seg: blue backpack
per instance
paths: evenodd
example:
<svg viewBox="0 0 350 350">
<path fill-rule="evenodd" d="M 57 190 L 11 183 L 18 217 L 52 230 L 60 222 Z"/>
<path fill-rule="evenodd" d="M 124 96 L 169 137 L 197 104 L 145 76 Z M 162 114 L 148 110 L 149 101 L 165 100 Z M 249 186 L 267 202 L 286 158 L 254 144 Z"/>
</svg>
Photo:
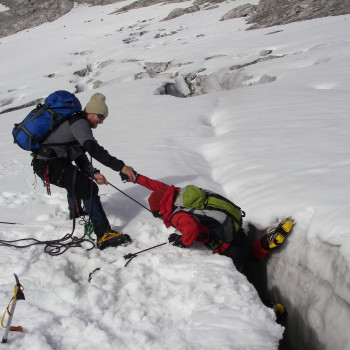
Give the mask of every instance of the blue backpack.
<svg viewBox="0 0 350 350">
<path fill-rule="evenodd" d="M 12 132 L 14 139 L 14 143 L 17 143 L 23 150 L 33 151 L 41 147 L 42 142 L 44 141 L 51 132 L 72 115 L 82 111 L 82 107 L 79 100 L 72 94 L 70 92 L 61 90 L 51 94 L 44 100 L 44 104 L 39 104 L 35 109 L 31 111 L 21 123 L 15 125 Z"/>
</svg>

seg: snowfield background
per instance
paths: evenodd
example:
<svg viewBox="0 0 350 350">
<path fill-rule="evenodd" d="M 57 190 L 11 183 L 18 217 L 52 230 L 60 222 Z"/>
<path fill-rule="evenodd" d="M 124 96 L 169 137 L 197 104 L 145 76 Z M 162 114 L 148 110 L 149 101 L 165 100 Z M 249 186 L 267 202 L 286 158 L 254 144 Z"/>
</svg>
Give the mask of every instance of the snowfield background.
<svg viewBox="0 0 350 350">
<path fill-rule="evenodd" d="M 253 286 L 235 268 L 229 258 L 213 255 L 199 243 L 186 250 L 167 245 L 142 253 L 126 267 L 123 256 L 166 241 L 173 229 L 167 229 L 146 211 L 110 186 L 100 186 L 101 199 L 111 224 L 134 239 L 131 245 L 102 251 L 73 248 L 56 258 L 44 253 L 44 245 L 21 249 L 0 247 L 0 307 L 4 310 L 13 294 L 14 272 L 19 276 L 27 300 L 18 303 L 13 323 L 24 328 L 24 333 L 9 333 L 8 349 L 181 349 L 277 349 L 281 338 L 285 348 L 326 349 L 350 349 L 347 333 L 350 322 L 350 283 L 349 180 L 350 176 L 349 131 L 350 15 L 331 17 L 250 31 L 243 18 L 221 21 L 222 15 L 246 1 L 230 1 L 167 21 L 162 21 L 174 8 L 188 7 L 189 3 L 161 4 L 117 14 L 116 10 L 132 1 L 96 7 L 81 5 L 56 21 L 0 39 L 0 112 L 30 103 L 62 89 L 76 93 L 84 107 L 93 92 L 105 93 L 110 112 L 108 119 L 93 133 L 102 146 L 144 175 L 178 186 L 193 184 L 221 193 L 240 206 L 247 214 L 244 227 L 250 222 L 260 229 L 273 226 L 279 219 L 292 215 L 298 223 L 286 244 L 266 261 L 267 285 L 274 300 L 286 304 L 289 314 L 286 330 L 276 323 L 273 310 L 264 306 Z M 20 223 L 16 225 L 0 224 L 0 240 L 11 240 L 33 237 L 40 240 L 58 239 L 71 232 L 65 191 L 52 186 L 52 197 L 47 195 L 40 179 L 33 176 L 30 155 L 13 144 L 11 132 L 14 122 L 20 122 L 33 107 L 1 114 L 0 161 L 0 221 Z M 122 183 L 118 174 L 94 162 L 111 183 L 145 205 L 150 192 L 136 185 Z M 159 94 L 169 85 L 179 94 L 188 95 L 190 91 L 184 81 L 190 75 L 196 83 L 197 96 L 182 98 Z M 84 228 L 79 224 L 74 233 L 80 237 Z M 99 267 L 92 280 L 88 282 L 89 273 Z"/>
</svg>

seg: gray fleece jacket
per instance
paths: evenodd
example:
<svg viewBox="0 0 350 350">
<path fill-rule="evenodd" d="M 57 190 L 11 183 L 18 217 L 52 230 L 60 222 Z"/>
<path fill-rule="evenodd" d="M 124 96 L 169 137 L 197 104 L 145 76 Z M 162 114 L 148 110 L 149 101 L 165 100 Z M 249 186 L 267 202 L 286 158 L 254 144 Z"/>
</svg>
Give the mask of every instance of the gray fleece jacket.
<svg viewBox="0 0 350 350">
<path fill-rule="evenodd" d="M 43 143 L 43 147 L 48 147 L 55 152 L 55 156 L 49 158 L 63 158 L 76 163 L 79 168 L 83 168 L 91 174 L 94 170 L 85 153 L 87 152 L 95 159 L 104 165 L 116 171 L 120 171 L 125 166 L 124 162 L 109 154 L 103 147 L 99 145 L 93 134 L 85 112 L 82 112 L 73 116 L 64 122 L 56 129 L 52 131 Z M 39 149 L 37 156 L 38 159 L 47 159 Z"/>
</svg>

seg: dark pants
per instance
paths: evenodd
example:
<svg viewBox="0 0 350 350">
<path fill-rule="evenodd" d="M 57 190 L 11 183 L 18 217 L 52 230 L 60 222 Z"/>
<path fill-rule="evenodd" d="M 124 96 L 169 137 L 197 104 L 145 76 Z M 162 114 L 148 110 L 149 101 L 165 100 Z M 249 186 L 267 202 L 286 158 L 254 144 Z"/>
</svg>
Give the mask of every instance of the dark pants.
<svg viewBox="0 0 350 350">
<path fill-rule="evenodd" d="M 102 234 L 111 228 L 102 206 L 98 193 L 98 187 L 96 183 L 94 183 L 90 177 L 81 171 L 69 161 L 64 159 L 54 158 L 55 159 L 42 160 L 38 159 L 33 161 L 33 168 L 36 174 L 43 180 L 44 180 L 46 168 L 48 167 L 50 184 L 66 189 L 68 198 L 74 198 L 74 196 L 83 200 L 86 211 L 92 214 L 90 218 L 95 228 L 95 232 L 98 237 L 104 235 Z M 73 180 L 75 170 L 76 170 L 75 181 Z M 71 210 L 71 207 L 73 203 L 68 203 Z"/>
<path fill-rule="evenodd" d="M 238 271 L 246 275 L 246 269 L 249 264 L 258 262 L 254 255 L 251 242 L 247 236 L 242 229 L 237 233 L 237 236 L 233 242 L 231 242 L 230 246 L 221 254 L 231 258 Z"/>
<path fill-rule="evenodd" d="M 70 213 L 70 217 L 73 218 L 73 216 L 75 217 L 79 217 L 84 214 L 83 213 L 84 211 L 82 207 L 82 199 L 76 196 L 75 197 L 75 198 L 69 196 L 67 192 L 67 197 L 68 205 Z"/>
</svg>

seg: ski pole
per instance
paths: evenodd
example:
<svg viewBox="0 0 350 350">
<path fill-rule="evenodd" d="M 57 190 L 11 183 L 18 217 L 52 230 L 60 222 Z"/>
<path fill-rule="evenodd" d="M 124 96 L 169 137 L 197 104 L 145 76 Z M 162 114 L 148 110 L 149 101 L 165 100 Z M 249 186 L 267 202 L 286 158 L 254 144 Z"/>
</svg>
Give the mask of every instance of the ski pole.
<svg viewBox="0 0 350 350">
<path fill-rule="evenodd" d="M 17 301 L 20 300 L 25 300 L 25 297 L 23 291 L 23 287 L 20 283 L 17 275 L 15 273 L 14 275 L 16 280 L 16 284 L 14 288 L 15 293 L 13 297 L 11 299 L 5 311 L 1 321 L 1 326 L 6 329 L 2 340 L 2 344 L 7 342 L 7 338 L 9 331 L 17 331 L 22 332 L 22 327 L 11 327 L 11 325 L 16 305 Z M 7 312 L 9 316 L 6 327 L 4 327 L 3 323 L 6 313 Z M 10 310 L 9 311 L 9 306 L 11 306 Z"/>
<path fill-rule="evenodd" d="M 135 202 L 139 205 L 141 206 L 148 211 L 150 212 L 152 211 L 145 206 L 139 202 L 135 200 L 135 199 L 131 197 L 121 190 L 112 184 L 110 183 L 108 184 L 120 192 L 127 197 Z"/>
</svg>

